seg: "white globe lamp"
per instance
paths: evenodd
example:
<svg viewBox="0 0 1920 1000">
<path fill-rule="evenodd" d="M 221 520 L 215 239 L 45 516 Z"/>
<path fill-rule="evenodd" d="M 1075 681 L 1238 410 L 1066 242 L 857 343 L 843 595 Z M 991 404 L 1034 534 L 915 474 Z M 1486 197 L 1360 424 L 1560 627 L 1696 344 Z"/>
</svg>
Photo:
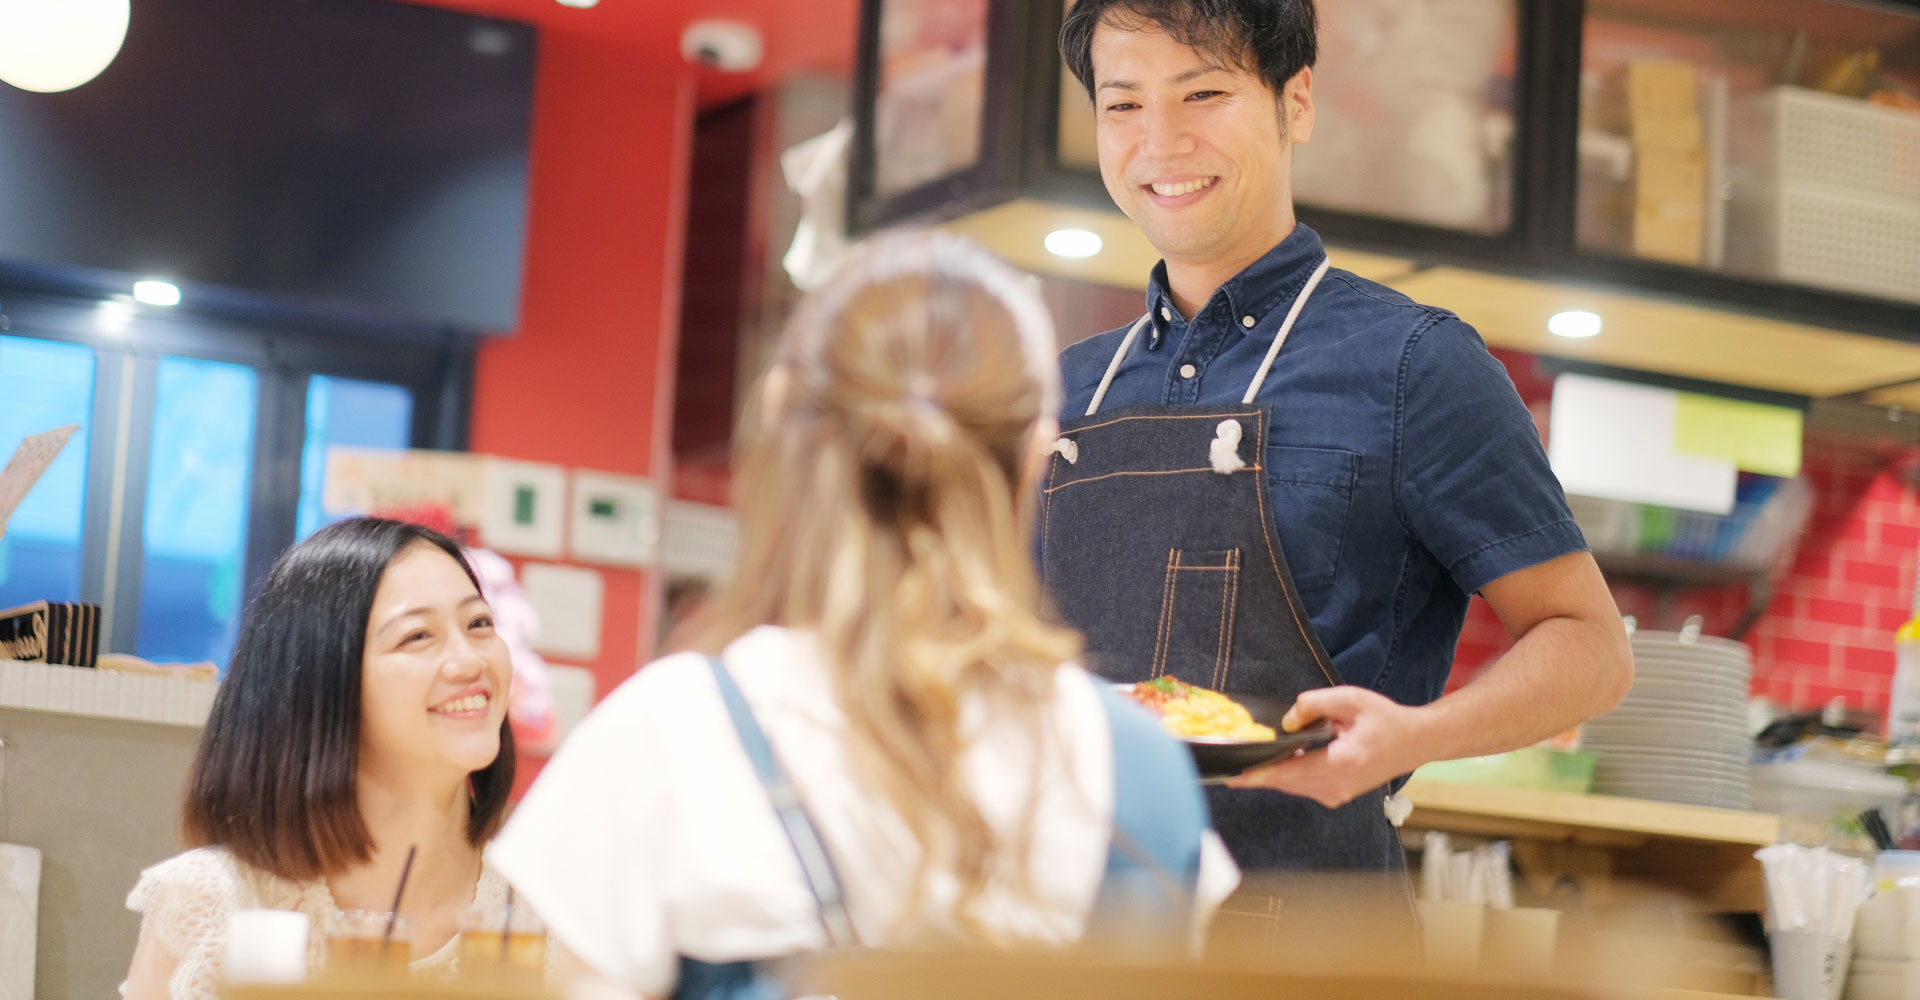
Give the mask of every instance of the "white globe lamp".
<svg viewBox="0 0 1920 1000">
<path fill-rule="evenodd" d="M 71 90 L 95 78 L 114 60 L 126 37 L 130 15 L 129 0 L 0 0 L 0 81 L 26 91 L 49 93 Z"/>
</svg>

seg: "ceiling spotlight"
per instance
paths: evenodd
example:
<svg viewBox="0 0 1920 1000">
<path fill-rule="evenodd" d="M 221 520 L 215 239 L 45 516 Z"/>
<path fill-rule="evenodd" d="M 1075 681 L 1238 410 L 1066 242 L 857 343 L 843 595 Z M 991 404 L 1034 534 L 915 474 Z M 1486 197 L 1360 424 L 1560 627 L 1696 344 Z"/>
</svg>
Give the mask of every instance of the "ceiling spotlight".
<svg viewBox="0 0 1920 1000">
<path fill-rule="evenodd" d="M 130 14 L 129 0 L 0 0 L 0 81 L 27 91 L 49 93 L 66 91 L 81 86 L 98 76 L 116 57 L 126 37 Z"/>
<path fill-rule="evenodd" d="M 1069 258 L 1084 258 L 1094 256 L 1102 250 L 1103 244 L 1102 238 L 1096 233 L 1081 229 L 1068 228 L 1051 231 L 1044 239 L 1044 246 L 1050 252 L 1058 256 Z"/>
<path fill-rule="evenodd" d="M 1583 339 L 1598 335 L 1602 329 L 1602 318 L 1594 312 L 1579 310 L 1558 312 L 1549 318 L 1547 324 L 1549 332 L 1556 336 L 1572 339 Z"/>
<path fill-rule="evenodd" d="M 143 280 L 135 283 L 133 287 L 134 298 L 141 303 L 157 306 L 175 306 L 181 301 L 180 289 L 172 283 L 158 280 Z"/>
<path fill-rule="evenodd" d="M 557 0 L 561 5 L 574 8 L 585 9 L 595 7 L 599 2 L 599 0 Z"/>
</svg>

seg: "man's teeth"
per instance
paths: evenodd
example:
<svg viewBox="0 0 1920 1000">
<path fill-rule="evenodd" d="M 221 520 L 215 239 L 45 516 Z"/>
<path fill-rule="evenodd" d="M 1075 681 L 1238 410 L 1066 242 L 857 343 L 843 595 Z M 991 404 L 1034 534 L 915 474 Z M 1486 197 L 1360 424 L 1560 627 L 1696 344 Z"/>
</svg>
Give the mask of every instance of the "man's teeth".
<svg viewBox="0 0 1920 1000">
<path fill-rule="evenodd" d="M 1151 189 L 1158 195 L 1165 197 L 1175 197 L 1195 192 L 1211 186 L 1215 179 L 1210 177 L 1201 179 L 1169 184 L 1155 183 L 1150 185 Z"/>
<path fill-rule="evenodd" d="M 484 709 L 490 700 L 486 694 L 476 694 L 441 704 L 435 708 L 436 712 L 451 714 Z"/>
</svg>

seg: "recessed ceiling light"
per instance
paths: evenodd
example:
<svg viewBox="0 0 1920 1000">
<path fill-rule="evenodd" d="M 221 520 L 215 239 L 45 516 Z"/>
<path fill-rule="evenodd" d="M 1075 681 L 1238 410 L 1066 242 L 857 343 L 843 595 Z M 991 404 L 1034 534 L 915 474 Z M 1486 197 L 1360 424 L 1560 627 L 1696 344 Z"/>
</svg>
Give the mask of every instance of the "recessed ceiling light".
<svg viewBox="0 0 1920 1000">
<path fill-rule="evenodd" d="M 180 290 L 173 283 L 157 280 L 142 280 L 135 283 L 133 287 L 134 298 L 141 303 L 157 306 L 175 306 L 181 301 Z"/>
<path fill-rule="evenodd" d="M 118 336 L 126 333 L 130 327 L 136 308 L 133 303 L 119 299 L 106 299 L 97 304 L 95 316 L 97 327 L 103 332 L 111 335 Z"/>
<path fill-rule="evenodd" d="M 1050 252 L 1058 256 L 1070 258 L 1085 258 L 1098 254 L 1104 245 L 1102 239 L 1098 234 L 1084 229 L 1068 228 L 1051 231 L 1044 239 L 1044 246 Z"/>
<path fill-rule="evenodd" d="M 564 6 L 583 9 L 591 8 L 597 5 L 600 0 L 558 0 L 558 2 Z"/>
<path fill-rule="evenodd" d="M 125 41 L 130 17 L 130 0 L 0 0 L 0 81 L 27 91 L 50 93 L 72 90 L 94 79 L 113 61 Z"/>
<path fill-rule="evenodd" d="M 1547 324 L 1549 332 L 1560 337 L 1574 339 L 1590 338 L 1600 333 L 1602 329 L 1602 318 L 1595 312 L 1580 310 L 1558 312 L 1550 317 Z"/>
</svg>

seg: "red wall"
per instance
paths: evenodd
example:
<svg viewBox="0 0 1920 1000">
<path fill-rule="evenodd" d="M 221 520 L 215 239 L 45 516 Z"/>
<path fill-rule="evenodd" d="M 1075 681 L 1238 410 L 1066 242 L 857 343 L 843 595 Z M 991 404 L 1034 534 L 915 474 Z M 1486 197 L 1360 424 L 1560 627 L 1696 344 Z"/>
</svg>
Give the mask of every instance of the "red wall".
<svg viewBox="0 0 1920 1000">
<path fill-rule="evenodd" d="M 1803 473 L 1815 490 L 1815 510 L 1793 566 L 1776 584 L 1774 597 L 1747 639 L 1755 654 L 1754 691 L 1790 708 L 1816 708 L 1837 696 L 1851 705 L 1885 713 L 1894 666 L 1893 633 L 1911 614 L 1920 544 L 1920 490 L 1902 473 L 1908 465 L 1881 457 L 1809 449 Z M 1453 685 L 1463 683 L 1510 646 L 1504 630 L 1484 601 L 1474 599 L 1457 649 Z M 1709 634 L 1726 634 L 1743 612 L 1749 600 L 1745 587 L 1684 592 L 1675 603 L 1673 617 L 1702 614 Z M 1552 389 L 1529 355 L 1501 354 L 1523 395 L 1537 410 Z M 1642 586 L 1615 586 L 1614 592 L 1623 612 L 1651 623 L 1656 595 Z"/>
<path fill-rule="evenodd" d="M 694 87 L 684 63 L 583 34 L 545 31 L 536 79 L 527 257 L 521 327 L 483 347 L 477 366 L 470 447 L 477 452 L 670 480 L 667 416 L 671 406 Z M 607 579 L 600 658 L 590 663 L 604 695 L 652 653 L 656 580 L 640 572 L 593 566 Z"/>
</svg>

